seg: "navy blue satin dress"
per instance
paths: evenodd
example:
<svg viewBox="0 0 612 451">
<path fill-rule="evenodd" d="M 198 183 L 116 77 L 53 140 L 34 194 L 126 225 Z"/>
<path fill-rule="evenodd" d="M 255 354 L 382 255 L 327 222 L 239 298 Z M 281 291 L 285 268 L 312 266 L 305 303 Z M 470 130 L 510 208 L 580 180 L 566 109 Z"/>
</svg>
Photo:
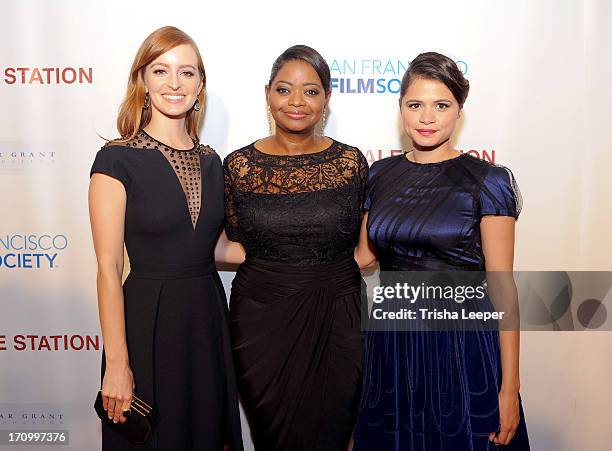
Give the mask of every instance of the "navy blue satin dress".
<svg viewBox="0 0 612 451">
<path fill-rule="evenodd" d="M 498 392 L 501 386 L 499 335 L 497 331 L 452 331 L 434 332 L 412 331 L 367 332 L 364 376 L 359 414 L 354 435 L 354 451 L 481 451 L 499 449 L 530 450 L 522 408 L 520 412 L 521 420 L 514 438 L 508 447 L 496 447 L 487 437 L 499 428 Z M 365 207 L 369 210 L 368 235 L 377 250 L 382 271 L 409 271 L 484 270 L 484 261 L 480 233 L 480 219 L 487 215 L 519 217 L 521 199 L 514 177 L 508 169 L 464 154 L 453 159 L 431 164 L 418 164 L 410 161 L 403 155 L 383 159 L 371 166 Z"/>
</svg>

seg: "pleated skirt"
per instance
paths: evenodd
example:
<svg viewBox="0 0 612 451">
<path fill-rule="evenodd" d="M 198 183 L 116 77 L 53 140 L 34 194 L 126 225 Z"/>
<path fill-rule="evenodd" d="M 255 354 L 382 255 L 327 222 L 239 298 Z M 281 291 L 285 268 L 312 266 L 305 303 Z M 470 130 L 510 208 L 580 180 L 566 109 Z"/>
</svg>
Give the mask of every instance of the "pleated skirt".
<svg viewBox="0 0 612 451">
<path fill-rule="evenodd" d="M 172 275 L 132 272 L 124 285 L 126 333 L 130 364 L 134 377 L 136 394 L 157 408 L 161 418 L 155 433 L 145 445 L 132 445 L 115 432 L 103 425 L 102 434 L 102 450 L 107 451 L 221 451 L 227 443 L 230 450 L 243 450 L 238 405 L 229 333 L 227 305 L 221 281 L 215 270 L 203 274 L 178 278 Z M 102 375 L 105 370 L 103 357 Z"/>
</svg>

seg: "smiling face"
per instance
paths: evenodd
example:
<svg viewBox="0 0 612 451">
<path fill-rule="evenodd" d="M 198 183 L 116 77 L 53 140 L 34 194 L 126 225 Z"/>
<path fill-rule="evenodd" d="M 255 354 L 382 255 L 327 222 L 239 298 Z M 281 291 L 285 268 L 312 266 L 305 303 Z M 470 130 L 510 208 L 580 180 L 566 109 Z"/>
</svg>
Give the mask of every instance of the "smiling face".
<svg viewBox="0 0 612 451">
<path fill-rule="evenodd" d="M 278 128 L 293 133 L 308 133 L 313 132 L 322 115 L 324 109 L 329 99 L 329 95 L 325 92 L 320 78 L 314 68 L 309 64 L 300 60 L 290 60 L 283 65 L 269 86 L 266 86 L 266 96 L 271 114 Z"/>
<path fill-rule="evenodd" d="M 456 125 L 460 110 L 458 102 L 445 84 L 437 80 L 418 77 L 411 82 L 401 102 L 401 114 L 405 132 L 413 141 L 415 148 L 422 150 L 435 150 L 447 145 Z"/>
<path fill-rule="evenodd" d="M 196 53 L 190 45 L 184 44 L 175 47 L 159 56 L 146 67 L 144 73 L 144 81 L 145 87 L 150 97 L 152 114 L 162 114 L 168 117 L 177 118 L 184 117 L 193 106 L 203 86 L 202 78 L 198 69 L 198 61 Z"/>
</svg>

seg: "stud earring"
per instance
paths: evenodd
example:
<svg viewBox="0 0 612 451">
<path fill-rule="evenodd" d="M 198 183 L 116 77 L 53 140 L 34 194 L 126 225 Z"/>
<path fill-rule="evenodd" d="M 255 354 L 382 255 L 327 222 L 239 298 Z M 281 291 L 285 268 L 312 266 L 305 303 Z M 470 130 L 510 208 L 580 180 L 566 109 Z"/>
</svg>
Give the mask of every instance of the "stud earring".
<svg viewBox="0 0 612 451">
<path fill-rule="evenodd" d="M 148 109 L 150 106 L 151 101 L 150 100 L 150 96 L 148 92 L 145 93 L 145 98 L 143 106 L 143 109 Z"/>
<path fill-rule="evenodd" d="M 199 101 L 199 99 L 196 99 L 196 100 L 193 106 L 194 111 L 200 111 L 201 109 Z"/>
</svg>

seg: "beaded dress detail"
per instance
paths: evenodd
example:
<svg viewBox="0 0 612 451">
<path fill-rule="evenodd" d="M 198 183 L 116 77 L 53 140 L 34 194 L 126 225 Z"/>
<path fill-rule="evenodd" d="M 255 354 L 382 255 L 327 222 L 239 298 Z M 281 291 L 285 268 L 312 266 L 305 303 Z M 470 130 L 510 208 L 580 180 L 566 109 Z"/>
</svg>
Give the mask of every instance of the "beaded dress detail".
<svg viewBox="0 0 612 451">
<path fill-rule="evenodd" d="M 176 149 L 165 144 L 148 135 L 145 131 L 141 130 L 136 137 L 126 142 L 124 146 L 143 149 L 159 150 L 171 166 L 177 177 L 185 194 L 187 205 L 191 218 L 193 227 L 195 228 L 199 215 L 201 207 L 201 177 L 200 160 L 199 155 L 210 155 L 215 151 L 207 145 L 200 144 L 195 140 L 193 140 L 193 148 L 184 150 Z M 112 142 L 108 144 L 112 146 Z"/>
</svg>

